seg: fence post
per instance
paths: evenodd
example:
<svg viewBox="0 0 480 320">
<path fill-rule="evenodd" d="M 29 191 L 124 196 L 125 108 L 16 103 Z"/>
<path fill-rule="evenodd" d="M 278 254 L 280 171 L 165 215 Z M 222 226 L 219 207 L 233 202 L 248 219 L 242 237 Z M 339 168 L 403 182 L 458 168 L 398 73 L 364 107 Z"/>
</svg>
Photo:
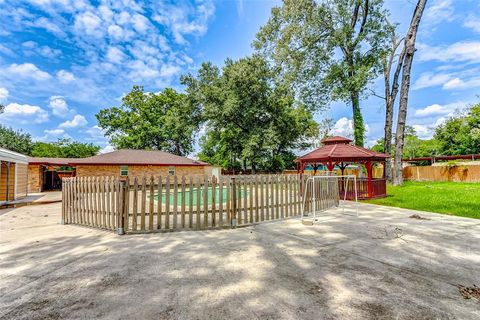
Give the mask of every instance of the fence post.
<svg viewBox="0 0 480 320">
<path fill-rule="evenodd" d="M 62 184 L 61 182 L 62 188 L 62 215 L 60 224 L 63 225 L 65 224 L 66 210 L 66 204 L 67 200 L 65 194 L 66 196 L 66 184 L 64 179 L 62 179 Z"/>
<path fill-rule="evenodd" d="M 236 182 L 236 178 L 234 177 L 231 178 L 232 188 L 232 207 L 231 222 L 231 226 L 232 228 L 236 228 L 237 222 L 237 201 Z"/>
<path fill-rule="evenodd" d="M 125 181 L 120 181 L 118 182 L 119 202 L 117 208 L 117 215 L 118 223 L 117 234 L 119 235 L 123 235 L 125 234 L 124 227 L 124 213 L 123 215 L 125 204 L 125 196 L 126 186 Z"/>
</svg>

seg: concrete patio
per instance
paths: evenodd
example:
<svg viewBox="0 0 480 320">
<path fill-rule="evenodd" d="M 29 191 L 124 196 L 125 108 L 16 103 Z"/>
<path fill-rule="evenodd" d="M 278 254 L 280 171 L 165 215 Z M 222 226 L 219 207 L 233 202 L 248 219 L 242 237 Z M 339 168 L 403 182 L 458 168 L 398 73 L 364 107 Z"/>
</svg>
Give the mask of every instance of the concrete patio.
<svg viewBox="0 0 480 320">
<path fill-rule="evenodd" d="M 314 226 L 305 226 L 297 219 L 273 222 L 234 230 L 201 231 L 121 236 L 108 232 L 77 226 L 59 224 L 61 203 L 0 210 L 0 319 L 60 319 L 64 318 L 89 319 L 393 319 L 480 319 L 480 300 L 462 298 L 457 286 L 480 285 L 480 220 L 471 219 L 363 204 L 359 208 L 360 217 L 356 217 L 351 209 L 326 213 Z M 428 219 L 409 218 L 414 213 Z"/>
</svg>

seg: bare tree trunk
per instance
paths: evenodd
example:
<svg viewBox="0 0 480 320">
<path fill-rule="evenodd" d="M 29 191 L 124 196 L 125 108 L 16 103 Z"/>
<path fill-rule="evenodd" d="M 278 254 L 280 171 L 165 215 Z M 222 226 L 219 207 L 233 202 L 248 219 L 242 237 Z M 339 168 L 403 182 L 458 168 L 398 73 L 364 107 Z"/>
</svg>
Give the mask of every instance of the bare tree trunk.
<svg viewBox="0 0 480 320">
<path fill-rule="evenodd" d="M 402 81 L 400 95 L 398 120 L 397 121 L 395 146 L 394 167 L 394 175 L 393 184 L 398 185 L 403 183 L 402 161 L 404 141 L 404 135 L 407 113 L 409 88 L 410 86 L 410 75 L 415 49 L 416 36 L 418 28 L 427 0 L 418 0 L 411 22 L 410 26 L 405 39 L 405 55 L 402 76 Z"/>
<path fill-rule="evenodd" d="M 398 80 L 403 63 L 405 52 L 405 46 L 398 58 L 396 69 L 392 81 L 392 87 L 390 91 L 390 75 L 396 52 L 403 39 L 397 40 L 397 39 L 393 30 L 392 39 L 392 48 L 389 57 L 384 62 L 385 97 L 386 113 L 384 133 L 384 153 L 391 155 L 392 139 L 393 116 L 394 110 L 394 106 L 399 85 L 398 84 Z M 385 172 L 387 181 L 391 181 L 392 177 L 391 162 L 389 159 L 385 164 Z"/>
</svg>

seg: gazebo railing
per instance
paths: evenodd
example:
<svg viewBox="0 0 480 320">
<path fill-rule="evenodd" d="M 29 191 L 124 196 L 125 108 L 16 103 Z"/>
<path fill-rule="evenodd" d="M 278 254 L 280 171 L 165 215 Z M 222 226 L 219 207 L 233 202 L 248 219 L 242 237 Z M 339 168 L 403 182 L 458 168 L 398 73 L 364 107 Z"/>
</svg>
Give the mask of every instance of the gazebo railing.
<svg viewBox="0 0 480 320">
<path fill-rule="evenodd" d="M 357 193 L 358 199 L 366 199 L 377 198 L 386 196 L 386 179 L 382 178 L 378 178 L 372 179 L 371 183 L 372 187 L 371 194 L 369 194 L 368 185 L 369 181 L 368 178 L 357 178 Z M 353 183 L 355 182 L 352 180 L 347 181 L 339 180 L 339 188 L 340 196 L 343 197 L 346 189 L 346 200 L 355 200 L 355 189 Z"/>
</svg>

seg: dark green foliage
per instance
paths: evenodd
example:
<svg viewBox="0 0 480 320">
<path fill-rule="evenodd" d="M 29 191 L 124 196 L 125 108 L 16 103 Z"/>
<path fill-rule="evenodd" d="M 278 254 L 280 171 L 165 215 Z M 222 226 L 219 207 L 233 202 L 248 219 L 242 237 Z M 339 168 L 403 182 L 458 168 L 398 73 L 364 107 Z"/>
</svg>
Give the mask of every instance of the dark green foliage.
<svg viewBox="0 0 480 320">
<path fill-rule="evenodd" d="M 100 127 L 104 129 L 111 142 L 116 148 L 143 149 L 149 149 L 166 151 L 179 155 L 185 155 L 193 151 L 193 137 L 198 128 L 200 118 L 199 109 L 196 105 L 189 103 L 186 96 L 168 88 L 158 93 L 146 93 L 141 86 L 134 86 L 131 92 L 122 99 L 122 105 L 101 110 L 96 116 Z"/>
<path fill-rule="evenodd" d="M 388 32 L 389 25 L 386 19 L 387 13 L 383 8 L 383 0 L 348 0 L 344 1 L 284 0 L 282 6 L 273 8 L 268 22 L 258 33 L 254 46 L 272 61 L 282 79 L 297 89 L 296 93 L 311 110 L 319 110 L 333 100 L 341 100 L 351 103 L 354 123 L 354 136 L 356 145 L 363 145 L 364 134 L 365 130 L 360 105 L 360 100 L 369 82 L 375 79 L 381 69 L 381 61 L 386 52 L 389 36 Z"/>
<path fill-rule="evenodd" d="M 36 142 L 33 146 L 31 153 L 32 156 L 37 157 L 69 158 L 82 158 L 89 157 L 95 155 L 100 151 L 100 147 L 90 143 L 84 143 L 73 141 L 69 139 L 60 139 L 55 142 Z"/>
<path fill-rule="evenodd" d="M 467 112 L 461 112 L 447 120 L 447 121 L 436 128 L 435 137 L 439 142 L 439 152 L 443 155 L 452 155 L 473 154 L 480 153 L 480 102 L 467 110 Z"/>
<path fill-rule="evenodd" d="M 32 138 L 31 140 L 31 135 L 21 130 L 15 130 L 2 125 L 0 125 L 0 147 L 23 154 L 28 155 L 30 154 L 33 147 Z"/>
<path fill-rule="evenodd" d="M 256 55 L 235 61 L 227 60 L 222 70 L 209 63 L 204 63 L 198 72 L 197 78 L 191 75 L 183 77 L 182 81 L 187 87 L 186 91 L 190 103 L 202 109 L 206 132 L 201 141 L 202 151 L 199 156 L 202 160 L 231 169 L 238 168 L 275 171 L 293 166 L 293 149 L 303 149 L 309 145 L 308 139 L 316 135 L 317 127 L 310 111 L 303 106 L 295 102 L 292 92 L 286 87 L 275 82 L 275 73 L 261 56 Z"/>
</svg>

